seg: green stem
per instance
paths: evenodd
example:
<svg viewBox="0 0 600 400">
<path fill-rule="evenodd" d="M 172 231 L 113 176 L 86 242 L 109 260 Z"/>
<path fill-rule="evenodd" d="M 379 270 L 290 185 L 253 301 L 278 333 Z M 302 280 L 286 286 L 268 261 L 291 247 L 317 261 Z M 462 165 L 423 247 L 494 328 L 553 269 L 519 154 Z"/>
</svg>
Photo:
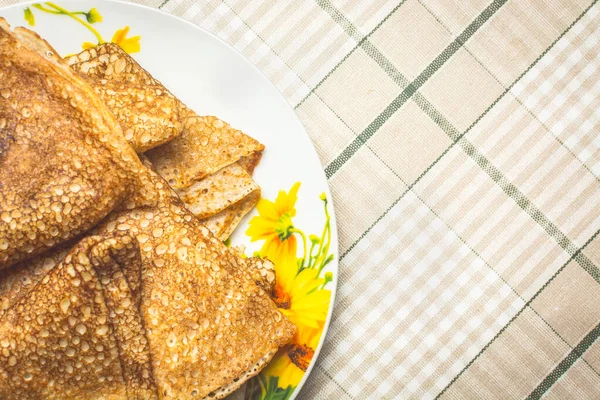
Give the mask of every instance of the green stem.
<svg viewBox="0 0 600 400">
<path fill-rule="evenodd" d="M 80 23 L 93 33 L 97 39 L 99 44 L 103 43 L 105 42 L 100 33 L 87 22 L 78 17 L 73 13 L 51 2 L 46 2 L 46 6 L 47 5 L 64 14 L 74 19 Z"/>
<path fill-rule="evenodd" d="M 326 217 L 326 225 L 325 223 L 326 233 L 327 239 L 324 251 L 324 258 L 323 262 L 319 268 L 319 274 L 320 274 L 325 265 L 324 266 L 324 261 L 326 260 L 329 253 L 329 250 L 331 242 L 331 229 L 330 222 L 331 218 L 327 207 L 328 203 L 326 199 L 324 202 L 324 209 Z"/>
<path fill-rule="evenodd" d="M 319 275 L 324 267 L 324 264 L 328 254 L 330 243 L 331 234 L 330 231 L 330 216 L 327 207 L 327 200 L 324 200 L 324 209 L 326 220 L 324 228 L 322 234 L 319 249 L 317 255 L 316 254 L 317 260 L 315 263 L 315 266 L 319 265 Z"/>
<path fill-rule="evenodd" d="M 319 245 L 319 248 L 315 257 L 316 258 L 315 265 L 315 267 L 318 263 L 317 261 L 321 259 L 322 257 L 322 249 L 323 251 L 324 240 L 326 236 L 327 226 L 327 220 L 326 223 L 324 227 Z"/>
<path fill-rule="evenodd" d="M 322 263 L 319 268 L 318 274 L 320 275 L 321 272 L 325 265 L 325 261 L 327 258 L 329 251 L 329 250 L 331 239 L 330 217 L 327 213 L 326 225 L 327 239 L 327 243 L 325 246 L 324 253 L 324 257 L 325 257 Z"/>
<path fill-rule="evenodd" d="M 307 257 L 307 240 L 305 234 L 300 230 L 293 228 L 289 230 L 291 231 L 289 232 L 296 233 L 297 233 L 301 235 L 303 243 L 303 259 L 301 267 L 298 272 L 300 272 L 304 267 Z"/>
<path fill-rule="evenodd" d="M 315 245 L 315 243 L 313 242 L 311 242 L 311 245 L 309 253 L 309 257 L 308 268 L 310 268 L 312 267 L 314 256 L 313 258 L 313 253 Z"/>
<path fill-rule="evenodd" d="M 32 8 L 33 7 L 44 12 L 54 14 L 63 14 L 62 12 L 48 9 L 44 8 L 41 4 L 32 4 Z"/>
</svg>

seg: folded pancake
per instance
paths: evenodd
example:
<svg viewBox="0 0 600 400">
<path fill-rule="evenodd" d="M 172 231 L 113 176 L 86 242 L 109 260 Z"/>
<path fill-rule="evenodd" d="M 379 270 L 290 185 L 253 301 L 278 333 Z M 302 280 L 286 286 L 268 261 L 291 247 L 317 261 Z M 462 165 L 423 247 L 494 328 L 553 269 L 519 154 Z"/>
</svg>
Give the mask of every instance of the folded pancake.
<svg viewBox="0 0 600 400">
<path fill-rule="evenodd" d="M 151 399 L 222 398 L 261 370 L 279 349 L 293 337 L 296 328 L 280 312 L 270 298 L 275 280 L 273 264 L 267 260 L 243 258 L 240 249 L 226 247 L 198 222 L 162 179 L 150 170 L 145 170 L 161 198 L 158 207 L 143 206 L 129 211 L 114 211 L 93 233 L 67 252 L 60 250 L 20 264 L 20 269 L 11 268 L 0 275 L 0 298 L 6 306 L 0 316 L 0 388 L 0 399 L 68 398 Z"/>
<path fill-rule="evenodd" d="M 260 188 L 252 179 L 248 172 L 236 163 L 225 167 L 206 178 L 199 181 L 195 181 L 188 187 L 174 190 L 187 206 L 187 208 L 199 218 L 205 218 L 215 214 L 251 195 L 258 195 L 260 198 Z"/>
<path fill-rule="evenodd" d="M 182 128 L 181 118 L 179 114 L 181 103 L 163 85 L 140 66 L 136 61 L 117 45 L 113 43 L 105 43 L 96 47 L 82 52 L 66 59 L 71 68 L 81 76 L 107 105 L 123 128 L 125 137 L 137 152 L 141 153 L 167 142 L 177 136 L 181 134 Z"/>
<path fill-rule="evenodd" d="M 269 262 L 241 258 L 239 253 L 226 247 L 217 239 L 191 214 L 155 173 L 157 187 L 162 188 L 164 201 L 160 207 L 138 209 L 128 212 L 115 213 L 96 233 L 102 236 L 123 232 L 135 236 L 139 244 L 143 267 L 141 298 L 141 311 L 150 347 L 154 377 L 160 397 L 167 399 L 203 398 L 207 396 L 218 398 L 225 396 L 263 368 L 281 346 L 288 342 L 295 333 L 295 327 L 281 314 L 265 289 L 271 288 L 274 281 L 274 273 Z"/>
<path fill-rule="evenodd" d="M 144 193 L 138 174 L 142 167 L 135 153 L 125 140 L 120 127 L 112 114 L 86 83 L 74 74 L 49 45 L 34 33 L 23 28 L 16 28 L 13 34 L 7 23 L 0 17 L 0 137 L 0 269 L 6 268 L 21 260 L 31 257 L 81 234 L 92 227 L 123 201 L 131 193 Z"/>
<path fill-rule="evenodd" d="M 147 153 L 160 173 L 184 200 L 187 206 L 194 214 L 203 219 L 211 231 L 224 241 L 230 235 L 245 214 L 252 209 L 260 197 L 260 188 L 253 181 L 250 175 L 260 160 L 264 146 L 253 139 L 214 117 L 200 117 L 185 106 L 116 44 L 106 43 L 69 57 L 66 61 L 96 92 L 107 104 L 123 128 L 126 138 L 137 152 L 144 152 L 163 144 L 155 150 Z"/>
<path fill-rule="evenodd" d="M 128 54 L 114 43 L 105 43 L 65 59 L 71 68 L 81 76 L 107 104 L 122 126 L 127 139 L 137 152 L 141 153 L 160 146 L 159 150 L 147 153 L 159 172 L 174 188 L 183 188 L 189 186 L 193 180 L 199 180 L 237 161 L 251 174 L 260 159 L 264 146 L 255 140 L 214 117 L 201 117 L 187 107 L 146 71 Z"/>
<path fill-rule="evenodd" d="M 182 109 L 181 114 L 184 125 L 183 132 L 180 136 L 164 145 L 150 151 L 146 154 L 153 164 L 158 172 L 173 188 L 177 189 L 189 187 L 192 183 L 218 171 L 222 168 L 243 159 L 243 165 L 251 173 L 261 157 L 264 146 L 254 139 L 235 129 L 225 122 L 213 116 L 200 117 L 190 110 Z"/>
<path fill-rule="evenodd" d="M 199 218 L 203 219 L 204 223 L 215 236 L 222 240 L 227 239 L 238 224 L 242 217 L 254 207 L 260 198 L 261 191 L 259 186 L 255 183 L 249 173 L 237 163 L 233 163 L 199 181 L 194 181 L 190 187 L 175 190 L 190 211 Z"/>
<path fill-rule="evenodd" d="M 13 305 L 22 295 L 26 295 L 48 272 L 61 262 L 75 243 L 71 241 L 55 247 L 31 259 L 16 264 L 8 268 L 0 270 L 0 319 L 5 311 Z"/>
<path fill-rule="evenodd" d="M 148 344 L 135 299 L 123 275 L 121 266 L 140 256 L 135 240 L 89 237 L 78 244 L 27 293 L 21 296 L 0 318 L 0 399 L 152 399 L 157 397 L 150 364 Z"/>
<path fill-rule="evenodd" d="M 260 193 L 255 192 L 250 196 L 245 197 L 244 199 L 230 206 L 218 213 L 207 218 L 201 219 L 201 223 L 209 229 L 213 235 L 223 241 L 228 239 L 245 215 L 252 210 L 260 199 Z"/>
</svg>

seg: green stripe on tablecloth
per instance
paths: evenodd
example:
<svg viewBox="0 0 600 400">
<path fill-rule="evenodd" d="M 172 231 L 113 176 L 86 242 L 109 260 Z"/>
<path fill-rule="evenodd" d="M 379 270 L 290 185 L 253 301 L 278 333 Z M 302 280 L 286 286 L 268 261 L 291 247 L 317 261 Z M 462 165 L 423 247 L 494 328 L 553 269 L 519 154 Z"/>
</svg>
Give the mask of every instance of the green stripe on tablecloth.
<svg viewBox="0 0 600 400">
<path fill-rule="evenodd" d="M 340 261 L 378 224 L 405 195 L 411 189 L 448 153 L 453 146 L 488 114 L 491 109 L 522 79 L 556 44 L 559 40 L 563 38 L 566 33 L 571 30 L 574 25 L 581 19 L 598 0 L 594 0 L 591 5 L 584 10 L 532 63 L 528 68 L 511 83 L 499 96 L 462 134 L 458 135 L 451 145 L 435 160 L 425 170 L 386 210 L 359 236 L 340 257 Z M 435 120 L 441 116 L 436 116 Z M 444 129 L 444 125 L 439 125 Z M 451 125 L 448 121 L 447 124 Z"/>
<path fill-rule="evenodd" d="M 357 49 L 392 15 L 396 12 L 396 10 L 406 2 L 406 0 L 402 0 L 366 35 L 360 39 L 354 47 L 330 70 L 310 91 L 294 108 L 295 110 L 299 107 L 327 80 L 354 52 Z M 336 19 L 339 14 L 340 14 L 329 1 L 315 0 L 326 12 L 331 10 L 330 15 L 338 24 L 345 23 L 349 20 L 344 18 L 341 20 Z"/>
<path fill-rule="evenodd" d="M 463 136 L 457 141 L 461 147 L 499 187 L 510 197 L 564 249 L 570 255 L 576 254 L 577 248 L 559 228 L 553 223 L 512 183 L 472 144 Z M 578 263 L 600 284 L 600 271 L 584 254 L 578 254 L 577 259 Z"/>
<path fill-rule="evenodd" d="M 425 69 L 418 77 L 405 88 L 399 96 L 394 99 L 374 121 L 335 158 L 325 169 L 326 177 L 331 178 L 366 142 L 424 83 L 447 62 L 478 29 L 508 1 L 506 0 L 495 0 L 478 15 L 473 22 L 438 55 Z"/>
<path fill-rule="evenodd" d="M 558 136 L 553 135 L 549 127 L 543 122 L 524 104 L 518 96 L 513 96 L 514 100 L 534 119 L 566 150 L 579 162 L 581 166 L 589 172 L 596 180 L 600 182 L 600 178 L 569 148 L 564 143 Z M 479 57 L 467 48 L 465 49 L 473 58 L 498 84 L 504 88 L 503 84 L 494 72 L 487 67 L 479 58 Z M 429 8 L 426 4 L 420 3 L 437 22 L 447 30 L 451 34 L 451 30 L 445 25 L 443 21 L 436 16 Z"/>
<path fill-rule="evenodd" d="M 583 252 L 584 249 L 600 234 L 600 230 L 598 230 L 569 258 L 537 292 L 533 296 L 508 322 L 478 353 L 448 384 L 436 397 L 436 399 L 440 398 L 448 389 L 451 385 L 455 383 L 459 378 L 496 340 L 523 312 L 548 286 L 576 257 Z"/>
<path fill-rule="evenodd" d="M 160 9 L 166 5 L 170 0 L 164 0 L 158 7 L 158 9 Z"/>
<path fill-rule="evenodd" d="M 536 400 L 541 398 L 570 368 L 589 348 L 600 336 L 600 324 L 590 331 L 583 339 L 555 368 L 538 386 L 527 398 L 527 400 Z"/>
<path fill-rule="evenodd" d="M 360 40 L 362 35 L 358 29 L 347 19 L 345 15 L 341 12 L 328 0 L 315 0 L 315 2 L 335 20 L 342 28 L 346 34 L 358 42 Z"/>
</svg>

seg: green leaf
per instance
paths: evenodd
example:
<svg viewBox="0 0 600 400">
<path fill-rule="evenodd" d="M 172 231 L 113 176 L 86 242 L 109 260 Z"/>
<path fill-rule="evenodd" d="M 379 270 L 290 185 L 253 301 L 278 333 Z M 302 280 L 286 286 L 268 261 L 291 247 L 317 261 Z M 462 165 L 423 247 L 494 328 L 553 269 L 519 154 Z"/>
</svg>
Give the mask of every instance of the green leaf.
<svg viewBox="0 0 600 400">
<path fill-rule="evenodd" d="M 35 19 L 33 14 L 30 8 L 28 6 L 24 11 L 24 18 L 28 23 L 30 26 L 34 26 L 35 24 Z"/>
<path fill-rule="evenodd" d="M 330 254 L 324 261 L 320 267 L 319 271 L 320 271 L 328 264 L 334 259 L 334 255 L 332 254 Z"/>
<path fill-rule="evenodd" d="M 285 389 L 278 386 L 279 377 L 273 376 L 269 376 L 268 380 L 266 384 L 266 391 L 263 395 L 262 400 L 288 400 L 291 396 L 294 391 L 295 387 L 287 386 Z"/>
<path fill-rule="evenodd" d="M 259 374 L 259 375 L 249 380 L 247 384 L 244 396 L 244 400 L 252 400 L 263 399 L 264 396 L 266 383 L 263 374 Z"/>
</svg>

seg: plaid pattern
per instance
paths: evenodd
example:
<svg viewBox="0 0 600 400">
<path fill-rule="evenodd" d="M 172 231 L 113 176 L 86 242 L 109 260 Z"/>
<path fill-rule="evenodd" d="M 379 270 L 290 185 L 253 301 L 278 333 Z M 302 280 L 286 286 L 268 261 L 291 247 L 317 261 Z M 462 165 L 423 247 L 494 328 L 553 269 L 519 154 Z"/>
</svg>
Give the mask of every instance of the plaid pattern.
<svg viewBox="0 0 600 400">
<path fill-rule="evenodd" d="M 341 260 L 339 290 L 330 331 L 318 361 L 300 398 L 373 398 L 600 398 L 600 383 L 600 143 L 600 6 L 596 0 L 557 0 L 383 1 L 301 0 L 296 2 L 232 0 L 145 0 L 141 2 L 185 18 L 220 36 L 256 64 L 276 85 L 294 107 L 315 143 L 333 192 L 339 224 Z M 0 0 L 1 6 L 15 1 Z"/>
</svg>

